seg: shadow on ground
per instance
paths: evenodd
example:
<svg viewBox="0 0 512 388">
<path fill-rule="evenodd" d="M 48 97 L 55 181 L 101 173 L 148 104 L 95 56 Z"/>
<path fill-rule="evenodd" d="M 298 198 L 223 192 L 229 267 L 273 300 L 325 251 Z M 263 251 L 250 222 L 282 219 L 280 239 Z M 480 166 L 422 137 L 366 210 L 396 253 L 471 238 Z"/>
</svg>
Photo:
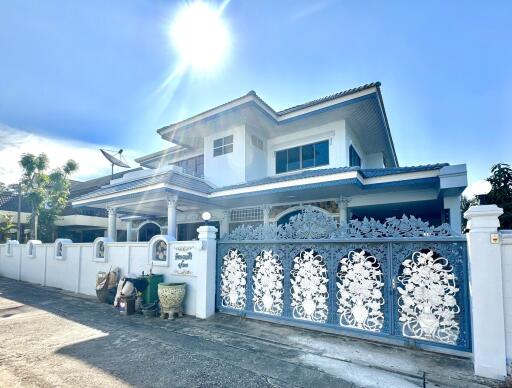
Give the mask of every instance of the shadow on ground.
<svg viewBox="0 0 512 388">
<path fill-rule="evenodd" d="M 95 299 L 0 277 L 0 379 L 31 386 L 130 386 L 216 387 L 220 386 L 268 387 L 272 386 L 335 387 L 363 386 L 368 387 L 422 387 L 424 371 L 428 387 L 438 386 L 465 387 L 499 386 L 497 382 L 479 379 L 473 376 L 471 361 L 463 358 L 435 354 L 285 326 L 218 314 L 212 319 L 202 320 L 186 317 L 172 322 L 159 319 L 146 319 L 141 316 L 122 317 L 110 306 L 98 303 Z"/>
</svg>

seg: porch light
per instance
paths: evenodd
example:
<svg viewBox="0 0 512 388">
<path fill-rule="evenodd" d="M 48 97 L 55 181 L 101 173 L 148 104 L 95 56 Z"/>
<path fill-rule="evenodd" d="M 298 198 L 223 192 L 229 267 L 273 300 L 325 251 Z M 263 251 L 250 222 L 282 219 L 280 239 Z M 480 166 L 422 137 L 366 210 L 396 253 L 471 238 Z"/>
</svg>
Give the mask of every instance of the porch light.
<svg viewBox="0 0 512 388">
<path fill-rule="evenodd" d="M 211 218 L 211 213 L 207 211 L 203 212 L 201 216 L 205 223 L 205 225 L 208 225 L 208 222 Z"/>
<path fill-rule="evenodd" d="M 482 205 L 486 204 L 487 200 L 486 198 L 492 188 L 492 186 L 490 182 L 486 180 L 476 181 L 472 186 L 472 190 L 474 194 L 479 200 L 480 204 Z"/>
</svg>

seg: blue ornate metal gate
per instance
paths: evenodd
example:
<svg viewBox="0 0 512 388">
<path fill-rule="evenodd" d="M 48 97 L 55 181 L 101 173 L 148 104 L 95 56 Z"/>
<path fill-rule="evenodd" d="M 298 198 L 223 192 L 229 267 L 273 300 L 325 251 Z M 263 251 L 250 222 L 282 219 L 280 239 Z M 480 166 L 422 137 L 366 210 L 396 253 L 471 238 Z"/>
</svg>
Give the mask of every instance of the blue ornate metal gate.
<svg viewBox="0 0 512 388">
<path fill-rule="evenodd" d="M 302 213 L 294 217 L 285 226 L 241 226 L 219 241 L 217 260 L 217 308 L 221 311 L 261 319 L 360 336 L 370 336 L 425 348 L 442 348 L 471 352 L 466 240 L 463 236 L 455 236 L 448 225 L 434 228 L 416 218 L 388 219 L 385 224 L 374 220 L 355 221 L 339 226 L 328 216 L 312 208 L 306 208 Z"/>
</svg>

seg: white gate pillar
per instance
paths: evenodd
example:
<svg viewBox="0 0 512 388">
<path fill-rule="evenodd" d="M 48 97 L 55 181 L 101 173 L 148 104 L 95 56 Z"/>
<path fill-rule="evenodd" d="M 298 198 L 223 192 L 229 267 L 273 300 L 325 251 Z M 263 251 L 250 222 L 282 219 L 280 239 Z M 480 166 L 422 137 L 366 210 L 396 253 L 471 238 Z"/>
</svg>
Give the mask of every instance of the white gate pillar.
<svg viewBox="0 0 512 388">
<path fill-rule="evenodd" d="M 112 240 L 110 241 L 117 241 L 117 228 L 116 224 L 117 214 L 117 209 L 113 207 L 110 207 L 107 209 L 108 213 L 108 236 L 106 236 Z"/>
<path fill-rule="evenodd" d="M 198 238 L 202 243 L 206 254 L 203 262 L 198 263 L 197 268 L 197 278 L 196 285 L 197 289 L 196 300 L 196 317 L 199 318 L 205 319 L 215 314 L 216 276 L 216 234 L 217 230 L 214 226 L 204 226 L 200 226 L 197 230 L 198 234 Z"/>
<path fill-rule="evenodd" d="M 505 320 L 504 319 L 501 248 L 499 242 L 491 239 L 496 236 L 499 225 L 498 217 L 503 214 L 503 210 L 495 205 L 484 205 L 482 206 L 471 206 L 464 216 L 468 221 L 469 232 L 467 236 L 468 244 L 472 323 L 473 351 L 474 370 L 476 375 L 490 378 L 503 379 L 506 375 Z"/>
</svg>

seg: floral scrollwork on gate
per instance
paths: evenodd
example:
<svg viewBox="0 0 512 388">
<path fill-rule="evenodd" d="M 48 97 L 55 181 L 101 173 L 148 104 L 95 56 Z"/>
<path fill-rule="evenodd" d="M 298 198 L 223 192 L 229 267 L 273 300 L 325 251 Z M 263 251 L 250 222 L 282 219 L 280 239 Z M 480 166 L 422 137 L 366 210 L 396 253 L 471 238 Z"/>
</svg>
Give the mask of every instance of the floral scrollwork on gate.
<svg viewBox="0 0 512 388">
<path fill-rule="evenodd" d="M 384 314 L 381 307 L 384 305 L 383 290 L 382 271 L 378 260 L 361 249 L 360 251 L 350 251 L 348 255 L 340 260 L 339 272 L 337 274 L 338 281 L 337 284 L 337 296 L 339 319 L 339 325 L 346 327 L 350 327 L 367 330 L 375 332 L 380 332 L 382 328 L 384 319 Z"/>
<path fill-rule="evenodd" d="M 293 260 L 293 267 L 291 273 L 291 305 L 293 309 L 293 317 L 297 319 L 306 320 L 323 323 L 327 321 L 328 313 L 328 299 L 329 295 L 327 286 L 328 282 L 327 270 L 324 258 L 319 254 L 311 249 L 302 250 Z"/>
<path fill-rule="evenodd" d="M 278 255 L 273 253 L 272 250 L 267 251 L 263 250 L 255 259 L 253 274 L 253 295 L 254 311 L 274 315 L 282 315 L 283 309 L 283 282 L 284 276 L 282 263 Z"/>
<path fill-rule="evenodd" d="M 242 254 L 236 249 L 230 249 L 227 254 L 223 258 L 223 262 L 221 270 L 221 290 L 222 306 L 242 310 L 245 308 L 246 304 L 247 266 L 246 261 Z"/>
<path fill-rule="evenodd" d="M 459 325 L 456 315 L 460 312 L 460 308 L 457 304 L 456 295 L 459 290 L 456 285 L 452 267 L 444 257 L 440 257 L 431 250 L 415 251 L 410 258 L 403 261 L 402 266 L 402 275 L 398 276 L 399 285 L 397 289 L 400 295 L 398 299 L 399 320 L 402 324 L 402 334 L 408 337 L 429 340 L 449 344 L 456 344 L 459 336 Z"/>
</svg>

